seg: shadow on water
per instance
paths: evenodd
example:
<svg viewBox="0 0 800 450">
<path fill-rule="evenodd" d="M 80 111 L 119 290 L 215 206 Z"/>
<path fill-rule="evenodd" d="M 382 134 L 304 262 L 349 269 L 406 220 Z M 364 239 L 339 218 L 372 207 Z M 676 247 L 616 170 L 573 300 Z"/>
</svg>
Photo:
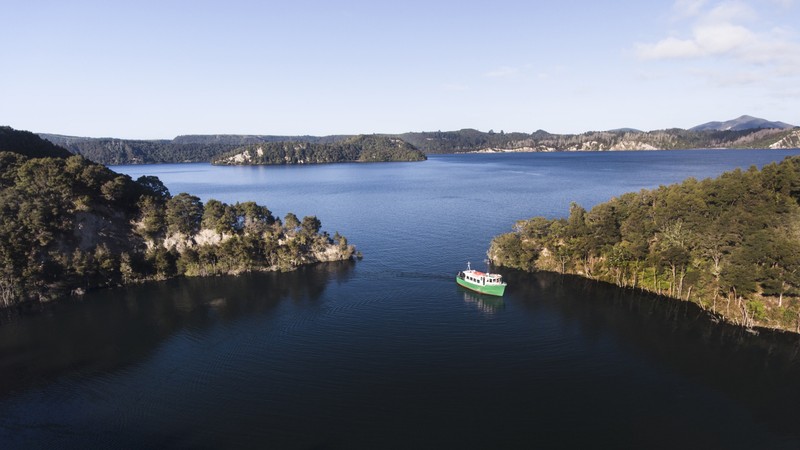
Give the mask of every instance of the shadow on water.
<svg viewBox="0 0 800 450">
<path fill-rule="evenodd" d="M 505 308 L 505 305 L 502 297 L 492 296 L 481 294 L 467 289 L 457 285 L 458 292 L 463 295 L 464 302 L 467 304 L 473 305 L 482 312 L 488 316 L 491 316 L 501 311 Z"/>
<path fill-rule="evenodd" d="M 676 372 L 694 382 L 707 386 L 712 391 L 719 391 L 745 406 L 766 428 L 800 438 L 800 431 L 796 426 L 800 413 L 797 409 L 800 399 L 800 336 L 791 333 L 762 329 L 750 332 L 742 327 L 721 322 L 695 304 L 573 276 L 550 273 L 527 273 L 512 271 L 503 271 L 504 278 L 510 283 L 507 292 L 525 309 L 533 313 L 545 309 L 558 311 L 560 317 L 578 324 L 583 332 L 591 336 L 610 332 L 622 346 L 665 370 Z"/>
<path fill-rule="evenodd" d="M 283 301 L 318 303 L 329 281 L 341 282 L 349 279 L 354 261 L 318 264 L 287 273 L 254 273 L 231 276 L 200 278 L 180 278 L 88 293 L 85 298 L 41 305 L 22 311 L 6 311 L 0 322 L 0 398 L 14 392 L 50 382 L 60 376 L 75 373 L 90 374 L 109 372 L 135 363 L 148 355 L 164 340 L 182 329 L 203 330 L 219 322 L 229 322 L 254 315 L 268 314 Z"/>
</svg>

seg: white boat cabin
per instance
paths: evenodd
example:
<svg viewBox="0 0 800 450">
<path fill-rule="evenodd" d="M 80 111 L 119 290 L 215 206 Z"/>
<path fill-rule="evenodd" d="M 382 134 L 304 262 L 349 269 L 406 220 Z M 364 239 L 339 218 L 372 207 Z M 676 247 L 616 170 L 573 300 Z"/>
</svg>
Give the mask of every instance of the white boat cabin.
<svg viewBox="0 0 800 450">
<path fill-rule="evenodd" d="M 468 270 L 463 272 L 463 279 L 470 282 L 481 285 L 503 285 L 502 276 L 497 274 L 490 274 L 474 270 Z"/>
<path fill-rule="evenodd" d="M 468 262 L 468 269 L 460 273 L 459 276 L 466 281 L 479 285 L 485 286 L 490 285 L 504 285 L 501 275 L 497 274 L 487 273 L 471 269 Z"/>
</svg>

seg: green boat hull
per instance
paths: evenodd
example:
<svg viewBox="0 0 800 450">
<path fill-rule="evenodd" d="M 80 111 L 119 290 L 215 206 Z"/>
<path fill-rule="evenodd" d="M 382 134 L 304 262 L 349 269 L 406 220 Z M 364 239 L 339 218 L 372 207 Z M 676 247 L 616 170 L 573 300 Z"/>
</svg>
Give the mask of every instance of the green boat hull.
<svg viewBox="0 0 800 450">
<path fill-rule="evenodd" d="M 459 285 L 463 287 L 474 291 L 482 294 L 496 296 L 503 296 L 506 285 L 479 285 L 463 279 L 457 276 L 456 280 Z"/>
</svg>

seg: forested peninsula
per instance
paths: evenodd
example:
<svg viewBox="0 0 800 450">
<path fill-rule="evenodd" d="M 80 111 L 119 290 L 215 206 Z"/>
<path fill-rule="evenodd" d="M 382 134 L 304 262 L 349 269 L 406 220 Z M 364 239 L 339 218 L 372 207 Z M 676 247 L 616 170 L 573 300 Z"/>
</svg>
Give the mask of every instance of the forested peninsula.
<svg viewBox="0 0 800 450">
<path fill-rule="evenodd" d="M 273 216 L 270 210 L 253 202 L 227 204 L 214 200 L 204 203 L 197 197 L 184 193 L 173 196 L 158 178 L 147 176 L 134 180 L 43 140 L 32 133 L 0 126 L 0 308 L 31 301 L 48 301 L 71 293 L 80 294 L 89 289 L 178 276 L 216 275 L 261 270 L 291 270 L 303 264 L 350 259 L 356 251 L 343 236 L 321 232 L 321 221 L 312 215 L 300 219 L 290 212 L 283 220 Z"/>
<path fill-rule="evenodd" d="M 695 303 L 722 319 L 750 328 L 767 327 L 800 332 L 800 161 L 800 157 L 790 157 L 781 162 L 768 165 L 762 169 L 734 170 L 714 179 L 697 180 L 690 178 L 682 183 L 620 196 L 587 211 L 577 204 L 571 204 L 568 218 L 550 219 L 539 217 L 518 221 L 511 232 L 494 237 L 487 254 L 495 265 L 528 271 L 539 270 L 575 274 L 629 288 L 636 288 Z"/>
<path fill-rule="evenodd" d="M 427 159 L 424 153 L 401 139 L 387 136 L 369 135 L 362 135 L 331 143 L 317 143 L 292 141 L 286 142 L 273 142 L 254 144 L 238 148 L 228 153 L 212 159 L 212 164 L 225 165 L 264 165 L 309 164 L 352 162 L 373 162 L 422 161 Z"/>
</svg>

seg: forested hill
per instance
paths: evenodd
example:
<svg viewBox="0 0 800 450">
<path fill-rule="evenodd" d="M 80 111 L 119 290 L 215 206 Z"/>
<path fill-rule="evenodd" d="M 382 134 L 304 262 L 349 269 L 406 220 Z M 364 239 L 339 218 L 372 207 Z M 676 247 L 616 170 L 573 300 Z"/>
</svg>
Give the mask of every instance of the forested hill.
<svg viewBox="0 0 800 450">
<path fill-rule="evenodd" d="M 62 146 L 74 154 L 78 154 L 94 162 L 106 165 L 169 163 L 196 162 L 207 162 L 217 155 L 230 151 L 241 144 L 208 141 L 202 142 L 187 142 L 168 140 L 132 140 L 108 138 L 83 138 L 46 134 L 41 134 L 45 139 Z"/>
<path fill-rule="evenodd" d="M 232 165 L 252 165 L 309 164 L 349 162 L 379 162 L 402 161 L 421 161 L 426 159 L 425 154 L 401 139 L 394 137 L 375 135 L 363 135 L 330 144 L 319 144 L 304 142 L 281 142 L 256 144 L 239 148 L 212 160 L 213 164 Z"/>
<path fill-rule="evenodd" d="M 173 196 L 157 178 L 145 176 L 135 180 L 61 149 L 31 133 L 2 128 L 0 132 L 0 308 L 28 301 L 46 301 L 71 293 L 80 293 L 88 289 L 180 275 L 205 275 L 257 270 L 289 270 L 303 264 L 349 259 L 355 248 L 337 233 L 333 237 L 321 231 L 321 222 L 313 215 L 299 219 L 289 212 L 282 221 L 263 206 L 248 202 L 230 205 L 214 200 L 202 203 L 198 197 L 183 193 Z"/>
<path fill-rule="evenodd" d="M 587 211 L 573 203 L 568 218 L 551 220 L 541 217 L 516 222 L 513 232 L 497 236 L 491 243 L 489 255 L 494 264 L 528 271 L 543 270 L 577 274 L 627 287 L 644 289 L 683 300 L 693 301 L 712 313 L 747 327 L 760 326 L 800 331 L 800 156 L 765 166 L 761 171 L 754 168 L 726 173 L 716 179 L 697 180 L 689 179 L 682 183 L 620 196 Z"/>
<path fill-rule="evenodd" d="M 695 130 L 671 129 L 645 132 L 627 129 L 607 131 L 595 131 L 578 134 L 552 134 L 542 130 L 529 134 L 523 133 L 485 132 L 469 129 L 445 132 L 407 133 L 399 136 L 429 154 L 439 153 L 484 152 L 512 152 L 516 151 L 537 152 L 576 151 L 666 150 L 709 148 L 791 148 L 792 142 L 786 137 L 800 136 L 800 129 L 775 129 L 769 128 L 738 130 Z"/>
<path fill-rule="evenodd" d="M 0 152 L 10 152 L 17 153 L 24 156 L 33 158 L 44 157 L 67 157 L 73 155 L 69 151 L 50 142 L 42 139 L 36 134 L 26 131 L 19 131 L 7 126 L 0 126 Z"/>
</svg>

